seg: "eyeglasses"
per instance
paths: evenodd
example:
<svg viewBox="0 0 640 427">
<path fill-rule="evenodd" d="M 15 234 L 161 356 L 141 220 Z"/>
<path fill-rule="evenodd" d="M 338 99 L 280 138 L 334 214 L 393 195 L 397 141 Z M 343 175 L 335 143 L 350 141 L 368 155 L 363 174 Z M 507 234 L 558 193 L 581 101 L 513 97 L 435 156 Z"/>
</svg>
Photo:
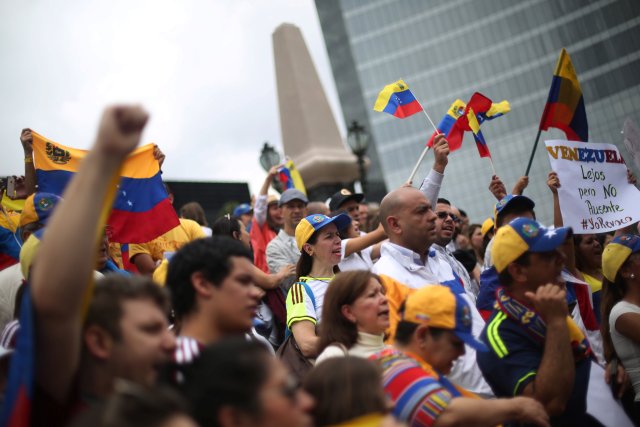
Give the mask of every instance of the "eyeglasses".
<svg viewBox="0 0 640 427">
<path fill-rule="evenodd" d="M 442 220 L 446 220 L 447 217 L 451 217 L 452 221 L 458 223 L 460 222 L 460 218 L 453 214 L 453 213 L 441 211 L 435 213 L 438 218 Z"/>
</svg>

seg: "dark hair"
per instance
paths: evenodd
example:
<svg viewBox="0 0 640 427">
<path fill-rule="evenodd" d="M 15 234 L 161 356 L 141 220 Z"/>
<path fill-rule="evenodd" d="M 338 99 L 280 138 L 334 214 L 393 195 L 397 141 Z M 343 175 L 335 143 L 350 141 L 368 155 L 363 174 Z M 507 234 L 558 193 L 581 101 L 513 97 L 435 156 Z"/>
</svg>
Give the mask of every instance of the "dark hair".
<svg viewBox="0 0 640 427">
<path fill-rule="evenodd" d="M 110 274 L 97 281 L 94 290 L 85 321 L 83 326 L 97 325 L 104 329 L 116 340 L 120 340 L 122 336 L 120 324 L 123 311 L 122 302 L 129 300 L 136 300 L 147 299 L 152 301 L 162 310 L 168 314 L 169 310 L 169 300 L 167 291 L 156 284 L 149 278 L 145 276 L 126 276 L 115 274 Z"/>
<path fill-rule="evenodd" d="M 467 236 L 468 237 L 470 242 L 471 242 L 471 240 L 472 236 L 476 229 L 482 229 L 482 225 L 475 223 L 469 225 Z M 479 251 L 479 255 L 484 259 L 487 244 L 490 239 L 485 239 L 485 237 L 490 233 L 486 233 L 483 237 L 483 242 L 482 246 Z M 475 254 L 476 249 L 471 245 L 473 249 L 473 250 Z"/>
<path fill-rule="evenodd" d="M 421 324 L 402 320 L 398 322 L 396 331 L 395 336 L 395 342 L 401 346 L 406 346 L 410 344 L 413 336 L 416 330 Z M 436 339 L 446 332 L 447 329 L 435 327 L 429 327 L 428 331 L 431 336 Z"/>
<path fill-rule="evenodd" d="M 301 248 L 301 254 L 296 265 L 296 275 L 298 278 L 303 276 L 307 276 L 310 272 L 313 266 L 313 257 L 311 256 L 305 251 Z M 318 237 L 318 230 L 316 230 L 310 237 L 306 242 L 310 244 L 316 244 Z"/>
<path fill-rule="evenodd" d="M 462 209 L 458 208 L 461 217 L 466 217 L 464 218 L 468 217 L 467 212 Z"/>
<path fill-rule="evenodd" d="M 474 250 L 470 249 L 471 250 L 458 249 L 453 252 L 454 258 L 460 262 L 468 273 L 471 274 L 476 266 L 477 264 L 477 259 Z"/>
<path fill-rule="evenodd" d="M 451 205 L 450 201 L 444 198 L 438 198 L 436 202 L 438 204 L 445 204 L 451 206 Z"/>
<path fill-rule="evenodd" d="M 218 417 L 221 409 L 225 407 L 230 407 L 258 419 L 262 412 L 260 397 L 261 388 L 268 380 L 270 373 L 270 355 L 262 344 L 242 338 L 231 338 L 222 340 L 204 349 L 198 358 L 191 364 L 178 366 L 183 380 L 177 387 L 191 405 L 191 413 L 200 426 L 215 427 L 220 425 Z"/>
<path fill-rule="evenodd" d="M 531 213 L 534 220 L 536 219 L 535 211 L 519 203 L 512 203 L 511 205 L 507 205 L 502 211 L 497 214 L 496 218 L 496 222 L 493 228 L 496 230 L 503 225 L 503 218 L 510 214 L 516 214 L 521 215 L 527 213 Z"/>
<path fill-rule="evenodd" d="M 355 344 L 358 336 L 357 325 L 344 317 L 341 310 L 343 305 L 350 305 L 354 303 L 356 299 L 364 294 L 371 278 L 381 283 L 381 280 L 379 276 L 367 270 L 356 270 L 354 271 L 342 272 L 336 275 L 330 283 L 325 294 L 322 315 L 322 324 L 320 325 L 318 351 L 319 354 L 328 346 L 334 343 L 339 343 L 349 348 Z"/>
<path fill-rule="evenodd" d="M 606 361 L 609 362 L 617 356 L 612 340 L 610 330 L 609 316 L 611 311 L 615 304 L 622 300 L 627 291 L 627 285 L 621 275 L 622 274 L 618 274 L 614 283 L 603 277 L 602 286 L 602 297 L 600 306 L 601 312 L 601 322 L 600 329 L 603 341 L 603 352 Z"/>
<path fill-rule="evenodd" d="M 180 217 L 193 220 L 202 226 L 208 226 L 204 210 L 201 205 L 197 202 L 193 201 L 188 203 L 184 205 L 180 208 Z"/>
<path fill-rule="evenodd" d="M 240 233 L 241 230 L 239 220 L 235 217 L 226 215 L 217 219 L 213 224 L 211 228 L 213 236 L 225 236 L 230 237 L 236 240 L 239 238 L 233 233 Z"/>
<path fill-rule="evenodd" d="M 186 402 L 171 388 L 164 386 L 147 387 L 124 380 L 117 380 L 114 387 L 114 393 L 110 395 L 108 399 L 84 410 L 71 422 L 70 427 L 135 427 L 139 426 L 160 427 L 175 416 L 183 415 L 190 418 Z"/>
<path fill-rule="evenodd" d="M 503 286 L 508 286 L 513 283 L 513 279 L 509 272 L 507 267 L 502 272 L 498 273 L 499 283 Z M 522 266 L 528 266 L 530 262 L 529 252 L 525 252 L 517 259 L 512 262 Z"/>
<path fill-rule="evenodd" d="M 327 359 L 314 367 L 305 378 L 304 388 L 316 401 L 312 414 L 316 426 L 326 426 L 339 424 L 368 414 L 383 413 L 388 411 L 379 368 L 374 363 L 359 357 L 346 356 L 344 357 Z"/>
<path fill-rule="evenodd" d="M 201 272 L 207 281 L 211 282 L 215 286 L 219 286 L 229 274 L 232 268 L 231 257 L 242 257 L 252 260 L 250 252 L 240 241 L 224 236 L 215 237 L 198 239 L 187 244 L 175 253 L 169 263 L 166 282 L 171 294 L 173 308 L 178 319 L 192 311 L 195 307 L 195 291 L 191 282 L 191 275 L 195 272 Z"/>
</svg>

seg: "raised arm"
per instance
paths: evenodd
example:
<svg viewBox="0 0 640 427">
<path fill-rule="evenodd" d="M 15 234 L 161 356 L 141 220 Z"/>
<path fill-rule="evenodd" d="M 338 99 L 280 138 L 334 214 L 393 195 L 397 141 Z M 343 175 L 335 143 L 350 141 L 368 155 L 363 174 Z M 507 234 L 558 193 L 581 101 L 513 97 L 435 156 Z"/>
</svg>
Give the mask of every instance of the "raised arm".
<svg viewBox="0 0 640 427">
<path fill-rule="evenodd" d="M 362 251 L 366 248 L 382 241 L 387 237 L 381 223 L 377 229 L 371 232 L 359 237 L 351 238 L 346 241 L 345 253 L 344 256 L 347 257 L 356 252 Z"/>
<path fill-rule="evenodd" d="M 20 198 L 25 198 L 34 193 L 36 190 L 37 181 L 35 169 L 33 161 L 33 138 L 31 129 L 27 128 L 21 130 L 20 140 L 23 148 L 25 168 L 24 173 L 25 178 L 24 181 L 24 194 L 20 194 Z"/>
<path fill-rule="evenodd" d="M 259 226 L 261 226 L 265 223 L 267 216 L 267 211 L 268 207 L 267 202 L 268 191 L 270 186 L 273 179 L 276 175 L 279 166 L 275 166 L 271 168 L 266 176 L 254 205 L 254 217 Z"/>
<path fill-rule="evenodd" d="M 36 361 L 36 381 L 53 398 L 63 403 L 68 396 L 78 367 L 81 345 L 82 304 L 88 289 L 97 250 L 96 230 L 104 201 L 108 191 L 109 184 L 127 155 L 138 145 L 142 131 L 148 119 L 147 113 L 139 107 L 128 107 L 120 106 L 107 108 L 103 114 L 95 144 L 81 164 L 78 172 L 71 180 L 64 194 L 64 199 L 57 207 L 50 220 L 33 268 L 31 284 L 33 303 L 37 321 L 36 332 L 36 344 L 38 349 Z"/>
<path fill-rule="evenodd" d="M 424 179 L 420 189 L 431 203 L 434 207 L 439 194 L 440 189 L 444 174 L 445 169 L 448 163 L 449 147 L 448 143 L 444 135 L 440 134 L 435 137 L 433 146 L 434 156 L 435 158 L 433 167 L 425 179 Z"/>
<path fill-rule="evenodd" d="M 559 202 L 558 189 L 560 188 L 561 184 L 556 172 L 552 171 L 548 175 L 547 184 L 553 195 L 554 221 L 554 227 L 563 227 L 563 220 Z M 561 249 L 566 258 L 565 265 L 571 274 L 580 279 L 584 280 L 582 273 L 578 271 L 576 264 L 575 250 L 572 239 L 569 239 L 566 243 L 562 245 Z"/>
</svg>

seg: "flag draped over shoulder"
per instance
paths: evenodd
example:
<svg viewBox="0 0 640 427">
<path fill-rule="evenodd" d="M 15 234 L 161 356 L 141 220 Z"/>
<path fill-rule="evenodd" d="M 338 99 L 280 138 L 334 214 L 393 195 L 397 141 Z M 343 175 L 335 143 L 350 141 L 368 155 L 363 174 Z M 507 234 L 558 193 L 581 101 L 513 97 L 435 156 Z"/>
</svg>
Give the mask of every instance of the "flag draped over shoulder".
<svg viewBox="0 0 640 427">
<path fill-rule="evenodd" d="M 498 103 L 493 103 L 492 100 L 480 93 L 476 92 L 472 96 L 467 104 L 459 99 L 455 100 L 438 126 L 438 130 L 445 135 L 449 144 L 450 151 L 454 151 L 460 148 L 462 144 L 463 136 L 465 131 L 472 131 L 479 153 L 481 157 L 491 157 L 488 147 L 480 129 L 480 125 L 485 121 L 492 120 L 505 114 L 510 111 L 510 105 L 508 101 L 504 100 Z M 434 132 L 428 142 L 427 146 L 432 146 L 437 133 Z"/>
<path fill-rule="evenodd" d="M 541 119 L 539 129 L 547 131 L 549 127 L 558 128 L 565 132 L 567 139 L 575 141 L 588 141 L 588 126 L 583 95 L 574 67 L 567 51 L 563 48 L 557 63 L 547 101 Z"/>
<path fill-rule="evenodd" d="M 422 111 L 422 107 L 409 89 L 407 84 L 402 80 L 395 81 L 395 83 L 385 86 L 379 94 L 373 109 L 378 112 L 385 112 L 399 118 L 406 118 L 418 112 Z"/>
<path fill-rule="evenodd" d="M 285 189 L 295 188 L 307 195 L 307 193 L 302 178 L 299 172 L 295 166 L 292 160 L 287 160 L 284 166 L 278 170 L 278 179 L 283 185 Z"/>
<path fill-rule="evenodd" d="M 144 243 L 152 240 L 179 225 L 179 220 L 164 188 L 158 163 L 153 156 L 154 145 L 149 144 L 135 150 L 125 161 L 122 167 L 120 183 L 110 216 L 107 222 L 111 230 L 110 240 L 120 243 Z M 62 195 L 65 187 L 78 168 L 87 151 L 64 146 L 33 132 L 35 166 L 39 191 L 49 192 Z"/>
</svg>

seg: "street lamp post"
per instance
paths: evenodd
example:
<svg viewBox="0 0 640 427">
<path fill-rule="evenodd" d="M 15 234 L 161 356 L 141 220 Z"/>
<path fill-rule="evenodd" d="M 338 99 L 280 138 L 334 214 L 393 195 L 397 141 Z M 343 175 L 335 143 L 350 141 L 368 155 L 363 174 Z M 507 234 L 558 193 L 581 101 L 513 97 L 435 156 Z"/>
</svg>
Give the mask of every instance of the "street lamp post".
<svg viewBox="0 0 640 427">
<path fill-rule="evenodd" d="M 272 145 L 265 141 L 261 151 L 259 160 L 262 167 L 267 173 L 272 167 L 281 163 L 281 157 L 279 153 L 275 149 Z"/>
<path fill-rule="evenodd" d="M 273 167 L 281 163 L 281 158 L 280 154 L 276 151 L 274 147 L 265 141 L 262 148 L 259 159 L 261 165 L 267 173 Z M 283 190 L 281 185 L 279 181 L 274 177 L 272 184 L 276 190 L 282 192 Z"/>
<path fill-rule="evenodd" d="M 368 148 L 369 142 L 369 135 L 365 128 L 361 124 L 354 120 L 351 123 L 348 129 L 347 141 L 353 153 L 357 158 L 359 170 L 360 182 L 362 187 L 362 191 L 366 194 L 367 183 L 366 182 L 366 175 L 364 157 Z"/>
</svg>

